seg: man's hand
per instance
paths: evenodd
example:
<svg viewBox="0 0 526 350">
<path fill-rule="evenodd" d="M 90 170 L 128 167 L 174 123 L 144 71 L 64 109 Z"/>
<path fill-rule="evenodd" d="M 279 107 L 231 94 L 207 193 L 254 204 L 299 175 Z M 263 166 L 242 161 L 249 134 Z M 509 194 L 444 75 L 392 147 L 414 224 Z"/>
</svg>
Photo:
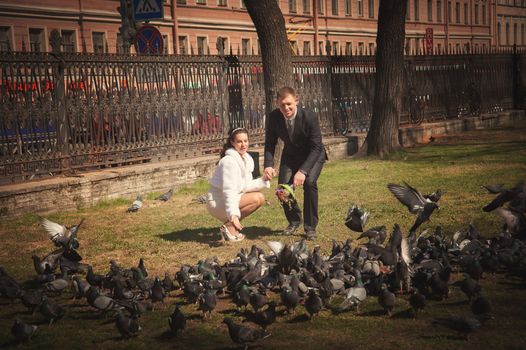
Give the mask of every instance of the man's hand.
<svg viewBox="0 0 526 350">
<path fill-rule="evenodd" d="M 273 167 L 266 167 L 264 170 L 263 180 L 268 180 L 270 181 L 276 174 L 276 173 Z"/>
<path fill-rule="evenodd" d="M 294 175 L 293 184 L 293 186 L 296 187 L 301 186 L 304 184 L 306 177 L 306 175 L 299 171 Z"/>
</svg>

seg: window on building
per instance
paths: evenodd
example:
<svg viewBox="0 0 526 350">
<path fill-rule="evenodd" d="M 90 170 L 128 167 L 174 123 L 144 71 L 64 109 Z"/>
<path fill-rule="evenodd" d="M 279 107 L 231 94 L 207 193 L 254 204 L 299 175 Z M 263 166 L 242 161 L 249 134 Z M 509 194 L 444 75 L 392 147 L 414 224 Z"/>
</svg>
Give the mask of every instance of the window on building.
<svg viewBox="0 0 526 350">
<path fill-rule="evenodd" d="M 345 50 L 345 54 L 348 55 L 352 55 L 352 42 L 346 42 Z"/>
<path fill-rule="evenodd" d="M 303 55 L 311 55 L 311 43 L 308 41 L 304 41 L 303 46 Z"/>
<path fill-rule="evenodd" d="M 123 44 L 122 37 L 121 33 L 117 32 L 116 39 L 116 51 L 114 51 L 118 54 L 120 54 L 124 53 L 124 49 Z"/>
<path fill-rule="evenodd" d="M 92 32 L 92 36 L 93 50 L 94 53 L 106 53 L 106 42 L 105 33 L 103 32 Z"/>
<path fill-rule="evenodd" d="M 375 44 L 373 43 L 369 43 L 369 54 L 373 55 L 374 53 L 375 55 Z"/>
<path fill-rule="evenodd" d="M 201 5 L 206 5 L 206 0 L 196 0 L 196 4 Z"/>
<path fill-rule="evenodd" d="M 468 4 L 466 3 L 464 3 L 464 24 L 468 24 Z"/>
<path fill-rule="evenodd" d="M 76 42 L 75 31 L 73 30 L 62 30 L 61 33 L 62 39 L 62 43 L 63 51 L 72 53 L 76 52 Z"/>
<path fill-rule="evenodd" d="M 218 6 L 225 7 L 227 6 L 227 0 L 218 0 L 217 3 Z"/>
<path fill-rule="evenodd" d="M 11 41 L 10 36 L 11 30 L 10 32 L 10 27 L 0 27 L 0 52 L 4 52 L 11 51 Z"/>
<path fill-rule="evenodd" d="M 515 45 L 518 44 L 517 36 L 518 34 L 518 30 L 517 30 L 518 28 L 516 22 L 513 27 L 513 42 Z"/>
<path fill-rule="evenodd" d="M 333 41 L 332 44 L 332 54 L 335 55 L 335 56 L 339 54 L 339 42 L 337 41 Z"/>
<path fill-rule="evenodd" d="M 427 3 L 427 16 L 428 22 L 432 22 L 433 20 L 433 7 L 432 0 L 428 0 Z"/>
<path fill-rule="evenodd" d="M 410 0 L 407 0 L 406 5 L 406 20 L 409 20 L 410 18 Z"/>
<path fill-rule="evenodd" d="M 338 0 L 332 0 L 331 3 L 332 11 L 332 15 L 334 16 L 338 16 L 339 13 Z"/>
<path fill-rule="evenodd" d="M 344 0 L 344 7 L 345 15 L 347 16 L 351 16 L 352 14 L 352 7 L 351 0 Z"/>
<path fill-rule="evenodd" d="M 290 13 L 297 13 L 297 7 L 296 0 L 288 0 L 289 12 Z"/>
<path fill-rule="evenodd" d="M 458 2 L 456 2 L 455 7 L 455 21 L 456 23 L 460 23 L 460 3 Z"/>
<path fill-rule="evenodd" d="M 437 0 L 436 13 L 437 22 L 442 22 L 442 7 L 441 0 Z"/>
<path fill-rule="evenodd" d="M 289 41 L 289 47 L 290 47 L 293 54 L 293 55 L 298 54 L 298 48 L 297 41 L 293 40 Z"/>
<path fill-rule="evenodd" d="M 182 55 L 187 55 L 189 51 L 188 50 L 188 40 L 187 36 L 179 36 L 178 38 L 179 54 Z"/>
<path fill-rule="evenodd" d="M 325 53 L 324 48 L 324 43 L 323 41 L 319 41 L 318 46 L 318 55 L 323 55 Z"/>
<path fill-rule="evenodd" d="M 414 0 L 414 19 L 415 21 L 419 21 L 419 0 Z"/>
<path fill-rule="evenodd" d="M 510 35 L 509 30 L 510 32 L 510 27 L 509 23 L 506 23 L 505 32 L 505 45 L 509 46 L 508 45 L 510 44 L 510 40 L 509 35 Z"/>
<path fill-rule="evenodd" d="M 442 47 L 440 43 L 438 43 L 436 49 L 437 49 L 437 53 L 440 54 L 442 51 Z"/>
<path fill-rule="evenodd" d="M 304 0 L 302 1 L 303 5 L 303 13 L 305 14 L 309 14 L 311 13 L 310 6 L 311 0 Z"/>
<path fill-rule="evenodd" d="M 241 42 L 242 50 L 242 55 L 246 56 L 251 54 L 250 39 L 246 38 L 242 38 Z"/>
<path fill-rule="evenodd" d="M 30 47 L 30 51 L 33 52 L 41 52 L 43 51 L 44 35 L 44 30 L 39 28 L 29 28 Z"/>
<path fill-rule="evenodd" d="M 324 5 L 325 1 L 323 0 L 317 0 L 318 2 L 318 14 L 324 15 L 323 14 L 325 13 L 324 9 Z"/>
<path fill-rule="evenodd" d="M 169 54 L 169 37 L 168 35 L 164 35 L 162 36 L 163 40 L 163 54 Z"/>
<path fill-rule="evenodd" d="M 452 6 L 450 1 L 448 1 L 447 8 L 447 21 L 448 23 L 452 23 Z"/>
<path fill-rule="evenodd" d="M 198 36 L 197 39 L 197 54 L 200 55 L 205 55 L 207 52 L 207 37 Z"/>
<path fill-rule="evenodd" d="M 363 16 L 363 0 L 357 0 L 357 8 L 358 16 Z"/>
<path fill-rule="evenodd" d="M 374 18 L 374 0 L 369 0 L 368 3 L 368 10 L 369 18 Z"/>
<path fill-rule="evenodd" d="M 456 53 L 460 53 L 461 48 L 460 43 L 457 43 L 455 46 Z"/>
<path fill-rule="evenodd" d="M 358 53 L 359 55 L 363 55 L 364 53 L 364 42 L 359 42 L 358 45 Z"/>
<path fill-rule="evenodd" d="M 230 53 L 230 49 L 228 45 L 228 38 L 224 37 L 218 37 L 218 39 L 216 40 L 220 41 L 221 45 L 223 48 L 223 53 L 226 55 Z M 219 52 L 218 53 L 219 55 Z"/>
<path fill-rule="evenodd" d="M 479 24 L 479 16 L 478 14 L 479 10 L 479 6 L 480 5 L 476 4 L 474 6 L 474 24 Z"/>
<path fill-rule="evenodd" d="M 525 26 L 523 23 L 521 26 L 521 45 L 524 45 L 525 43 Z"/>
<path fill-rule="evenodd" d="M 486 6 L 484 5 L 483 4 L 481 10 L 482 24 L 485 25 L 486 23 Z"/>
<path fill-rule="evenodd" d="M 502 45 L 501 28 L 501 23 L 497 23 L 497 45 L 500 46 Z"/>
</svg>

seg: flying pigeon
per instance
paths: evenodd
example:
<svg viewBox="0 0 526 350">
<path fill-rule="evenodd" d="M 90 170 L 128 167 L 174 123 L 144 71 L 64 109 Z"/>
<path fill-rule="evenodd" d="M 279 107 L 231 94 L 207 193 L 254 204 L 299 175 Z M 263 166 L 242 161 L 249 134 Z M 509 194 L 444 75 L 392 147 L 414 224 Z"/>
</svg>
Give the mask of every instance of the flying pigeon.
<svg viewBox="0 0 526 350">
<path fill-rule="evenodd" d="M 143 204 L 142 200 L 142 196 L 139 195 L 132 204 L 127 210 L 127 212 L 136 212 L 141 208 Z"/>
<path fill-rule="evenodd" d="M 345 221 L 345 225 L 351 230 L 357 232 L 363 232 L 366 223 L 367 223 L 369 216 L 369 212 L 362 208 L 354 204 L 349 208 Z"/>
<path fill-rule="evenodd" d="M 80 227 L 84 221 L 84 217 L 78 224 L 68 228 L 66 226 L 56 223 L 45 218 L 42 217 L 41 224 L 44 228 L 48 234 L 50 239 L 58 247 L 63 247 L 68 250 L 71 249 L 77 249 L 79 245 L 77 238 L 77 234 Z"/>
<path fill-rule="evenodd" d="M 438 204 L 428 199 L 424 198 L 422 194 L 415 188 L 404 182 L 405 186 L 389 183 L 387 187 L 399 201 L 407 207 L 410 212 L 417 215 L 416 221 L 410 229 L 409 232 L 414 232 L 423 223 L 428 220 L 435 209 L 439 209 Z"/>
</svg>

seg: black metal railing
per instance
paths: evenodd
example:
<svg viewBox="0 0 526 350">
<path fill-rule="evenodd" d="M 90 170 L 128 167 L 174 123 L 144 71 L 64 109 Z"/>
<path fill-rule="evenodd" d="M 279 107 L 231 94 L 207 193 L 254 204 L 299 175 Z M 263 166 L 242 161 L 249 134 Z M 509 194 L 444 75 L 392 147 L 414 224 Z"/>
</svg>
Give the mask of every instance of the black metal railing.
<svg viewBox="0 0 526 350">
<path fill-rule="evenodd" d="M 102 54 L 0 52 L 0 183 L 7 183 L 70 172 L 189 157 L 218 152 L 229 126 L 245 126 L 251 131 L 251 141 L 263 141 L 265 122 L 265 104 L 262 63 L 260 56 L 146 56 Z M 526 73 L 524 56 L 517 52 L 492 52 L 492 53 L 407 56 L 403 110 L 401 123 L 429 121 L 446 118 L 455 118 L 513 107 L 524 107 Z M 301 103 L 318 114 L 324 135 L 343 134 L 368 131 L 374 95 L 375 56 L 293 56 L 293 65 L 295 83 L 301 97 Z"/>
</svg>

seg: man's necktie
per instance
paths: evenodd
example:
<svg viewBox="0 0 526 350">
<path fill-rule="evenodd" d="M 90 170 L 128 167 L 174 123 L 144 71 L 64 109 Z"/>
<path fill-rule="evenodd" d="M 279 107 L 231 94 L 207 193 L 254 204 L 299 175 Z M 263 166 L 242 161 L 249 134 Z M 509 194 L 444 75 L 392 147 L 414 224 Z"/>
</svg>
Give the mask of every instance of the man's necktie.
<svg viewBox="0 0 526 350">
<path fill-rule="evenodd" d="M 293 132 L 293 120 L 289 119 L 286 119 L 287 129 L 288 134 L 290 139 L 292 140 Z"/>
</svg>

